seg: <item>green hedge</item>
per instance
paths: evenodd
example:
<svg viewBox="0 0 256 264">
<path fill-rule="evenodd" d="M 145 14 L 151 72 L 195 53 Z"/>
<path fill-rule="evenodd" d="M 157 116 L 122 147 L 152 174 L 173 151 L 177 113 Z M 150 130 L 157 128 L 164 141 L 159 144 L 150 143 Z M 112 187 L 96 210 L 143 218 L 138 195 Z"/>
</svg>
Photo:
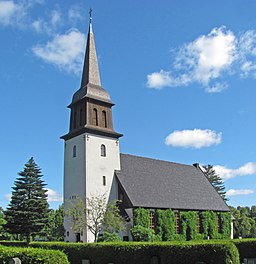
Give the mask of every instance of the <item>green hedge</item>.
<svg viewBox="0 0 256 264">
<path fill-rule="evenodd" d="M 238 251 L 234 244 L 226 242 L 207 242 L 178 242 L 147 243 L 137 242 L 107 243 L 94 243 L 90 244 L 70 243 L 33 242 L 29 245 L 33 247 L 40 247 L 61 250 L 66 253 L 71 264 L 81 263 L 82 259 L 89 259 L 91 264 L 120 263 L 127 264 L 150 263 L 151 258 L 155 256 L 161 260 L 161 264 L 174 263 L 193 264 L 197 262 L 204 262 L 208 264 L 240 264 Z"/>
<path fill-rule="evenodd" d="M 27 242 L 23 241 L 8 241 L 2 240 L 1 242 L 0 240 L 0 245 L 8 246 L 21 247 L 27 247 L 28 243 L 27 245 Z"/>
<path fill-rule="evenodd" d="M 55 250 L 46 249 L 26 248 L 12 247 L 0 246 L 0 264 L 7 263 L 11 259 L 15 257 L 19 258 L 20 259 L 22 263 L 31 264 L 67 264 L 69 263 L 66 255 L 62 252 Z"/>
<path fill-rule="evenodd" d="M 256 258 L 256 239 L 235 239 L 231 241 L 236 245 L 236 246 L 239 252 L 240 258 L 241 263 L 243 263 L 244 258 Z"/>
</svg>

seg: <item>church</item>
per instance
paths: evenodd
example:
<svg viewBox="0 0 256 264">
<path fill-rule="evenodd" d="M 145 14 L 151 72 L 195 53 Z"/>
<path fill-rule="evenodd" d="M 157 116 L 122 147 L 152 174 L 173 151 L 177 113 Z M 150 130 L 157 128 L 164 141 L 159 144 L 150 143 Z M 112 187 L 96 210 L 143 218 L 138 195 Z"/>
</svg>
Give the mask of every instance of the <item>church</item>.
<svg viewBox="0 0 256 264">
<path fill-rule="evenodd" d="M 120 139 L 123 135 L 115 131 L 112 116 L 112 109 L 114 105 L 107 91 L 103 88 L 101 83 L 91 18 L 90 19 L 84 63 L 80 88 L 75 92 L 69 105 L 70 117 L 69 132 L 61 137 L 65 142 L 64 153 L 64 208 L 67 208 L 68 201 L 81 197 L 87 197 L 98 194 L 106 194 L 108 200 L 122 200 L 122 210 L 129 220 L 129 226 L 133 227 L 133 213 L 135 208 L 146 208 L 150 210 L 151 227 L 153 226 L 154 210 L 159 209 L 171 209 L 176 212 L 183 211 L 195 211 L 202 212 L 206 211 L 223 212 L 229 212 L 229 208 L 212 186 L 197 164 L 189 165 L 175 163 L 143 157 L 120 153 Z M 80 234 L 74 234 L 65 219 L 65 241 L 75 242 L 79 241 L 88 242 L 94 242 L 94 236 L 88 229 Z M 122 234 L 124 240 L 132 240 L 128 227 Z"/>
</svg>

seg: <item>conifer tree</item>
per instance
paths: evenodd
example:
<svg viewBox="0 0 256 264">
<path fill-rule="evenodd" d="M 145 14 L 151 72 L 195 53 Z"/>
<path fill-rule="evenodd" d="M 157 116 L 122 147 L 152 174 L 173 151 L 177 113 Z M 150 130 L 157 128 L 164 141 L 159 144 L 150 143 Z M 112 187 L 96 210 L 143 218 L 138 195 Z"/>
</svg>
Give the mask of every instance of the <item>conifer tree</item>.
<svg viewBox="0 0 256 264">
<path fill-rule="evenodd" d="M 224 184 L 222 180 L 218 174 L 215 171 L 212 165 L 206 165 L 208 166 L 203 166 L 203 171 L 205 175 L 208 179 L 215 189 L 219 194 L 225 202 L 229 200 L 228 199 L 226 196 L 226 193 Z"/>
<path fill-rule="evenodd" d="M 47 222 L 48 218 L 48 213 L 47 190 L 44 189 L 46 185 L 42 179 L 41 170 L 35 162 L 33 158 L 29 158 L 31 159 L 25 164 L 24 170 L 18 173 L 19 176 L 14 183 L 11 200 L 7 208 L 6 213 L 6 218 L 7 222 L 6 226 L 10 233 L 19 234 L 26 237 L 27 242 L 30 242 L 30 237 L 40 232 L 44 227 Z"/>
</svg>

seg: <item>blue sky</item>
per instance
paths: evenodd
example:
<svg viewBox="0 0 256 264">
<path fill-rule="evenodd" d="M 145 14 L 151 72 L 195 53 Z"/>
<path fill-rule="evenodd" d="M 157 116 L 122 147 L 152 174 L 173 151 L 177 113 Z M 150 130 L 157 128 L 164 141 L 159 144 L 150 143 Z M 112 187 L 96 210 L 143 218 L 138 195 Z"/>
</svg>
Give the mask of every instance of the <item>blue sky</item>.
<svg viewBox="0 0 256 264">
<path fill-rule="evenodd" d="M 250 206 L 256 204 L 256 124 L 255 120 L 256 106 L 255 102 L 256 94 L 256 2 L 244 0 L 220 1 L 163 1 L 119 1 L 115 0 L 99 1 L 10 0 L 6 1 L 0 0 L 0 93 L 1 112 L 0 149 L 1 171 L 0 206 L 6 208 L 14 181 L 31 155 L 42 169 L 49 193 L 49 200 L 52 208 L 56 208 L 61 202 L 63 181 L 63 141 L 58 138 L 69 130 L 69 111 L 66 107 L 71 101 L 72 94 L 79 88 L 88 24 L 88 12 L 91 6 L 93 10 L 93 25 L 102 83 L 116 104 L 113 110 L 115 130 L 125 135 L 120 142 L 122 152 L 187 164 L 212 164 L 223 179 L 228 193 L 230 206 Z"/>
</svg>

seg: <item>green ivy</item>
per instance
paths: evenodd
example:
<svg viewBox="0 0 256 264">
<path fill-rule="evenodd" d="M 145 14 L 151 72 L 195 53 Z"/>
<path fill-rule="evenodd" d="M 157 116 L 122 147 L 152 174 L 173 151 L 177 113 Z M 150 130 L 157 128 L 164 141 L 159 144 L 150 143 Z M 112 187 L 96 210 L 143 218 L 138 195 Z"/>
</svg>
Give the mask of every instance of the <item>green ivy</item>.
<svg viewBox="0 0 256 264">
<path fill-rule="evenodd" d="M 134 226 L 143 226 L 141 227 L 149 228 L 150 226 L 150 209 L 141 208 L 137 208 L 135 209 L 134 210 Z"/>
<path fill-rule="evenodd" d="M 230 238 L 231 236 L 231 227 L 232 217 L 230 212 L 222 212 L 220 213 L 221 227 L 221 234 L 222 234 L 224 238 Z"/>
<path fill-rule="evenodd" d="M 199 212 L 195 211 L 179 211 L 180 225 L 181 230 L 180 234 L 175 234 L 175 216 L 174 212 L 170 209 L 165 210 L 157 209 L 155 215 L 157 220 L 156 223 L 157 223 L 155 231 L 155 241 L 173 241 L 194 240 L 207 239 L 208 237 L 212 239 L 229 239 L 231 234 L 231 212 L 223 212 L 219 213 L 220 221 L 220 233 L 218 233 L 217 226 L 217 213 L 212 211 L 208 211 L 200 212 L 200 214 L 202 221 L 202 227 L 199 234 L 198 226 L 197 228 L 198 214 Z M 150 222 L 150 209 L 138 208 L 134 210 L 134 224 L 147 228 L 149 228 Z"/>
<path fill-rule="evenodd" d="M 181 230 L 181 234 L 186 237 L 186 240 L 195 240 L 197 237 L 198 232 L 197 231 L 197 224 L 198 212 L 194 211 L 189 211 L 187 212 L 180 212 L 181 225 L 182 229 Z"/>
<path fill-rule="evenodd" d="M 174 212 L 170 209 L 164 210 L 160 210 L 160 209 L 156 211 L 157 223 L 156 234 L 158 234 L 161 238 L 162 241 L 170 241 L 174 239 L 175 229 L 175 217 Z"/>
</svg>

